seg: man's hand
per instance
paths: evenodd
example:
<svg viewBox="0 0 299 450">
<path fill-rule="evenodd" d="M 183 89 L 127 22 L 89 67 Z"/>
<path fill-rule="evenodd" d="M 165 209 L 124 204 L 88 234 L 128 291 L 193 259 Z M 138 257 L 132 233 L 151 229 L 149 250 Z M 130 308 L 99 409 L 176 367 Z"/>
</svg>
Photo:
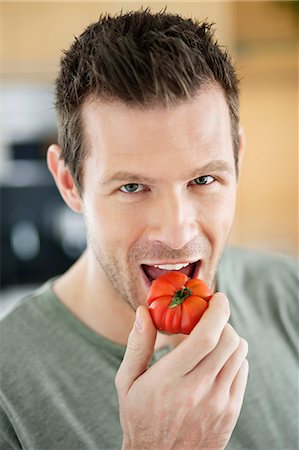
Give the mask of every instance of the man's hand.
<svg viewBox="0 0 299 450">
<path fill-rule="evenodd" d="M 230 314 L 228 301 L 223 294 L 218 293 L 210 300 L 208 308 L 199 322 L 187 338 L 172 351 L 148 369 L 152 357 L 157 332 L 152 322 L 149 312 L 145 306 L 140 306 L 137 311 L 135 324 L 130 334 L 125 355 L 115 380 L 120 406 L 120 419 L 123 432 L 123 449 L 154 450 L 175 449 L 179 450 L 202 449 L 223 449 L 227 444 L 239 416 L 243 400 L 248 375 L 247 344 L 227 322 Z"/>
</svg>

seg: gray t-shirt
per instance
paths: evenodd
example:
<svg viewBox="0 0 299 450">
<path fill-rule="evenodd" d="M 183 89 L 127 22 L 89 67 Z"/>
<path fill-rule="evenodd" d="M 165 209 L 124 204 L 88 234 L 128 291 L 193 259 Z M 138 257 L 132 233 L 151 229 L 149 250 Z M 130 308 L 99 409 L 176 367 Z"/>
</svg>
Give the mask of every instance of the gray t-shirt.
<svg viewBox="0 0 299 450">
<path fill-rule="evenodd" d="M 114 378 L 126 348 L 114 343 L 95 333 L 70 313 L 53 293 L 50 281 L 20 303 L 0 324 L 0 449 L 53 450 L 120 450 L 122 441 L 122 434 L 119 421 L 118 402 L 114 384 Z M 241 336 L 248 340 L 250 373 L 242 411 L 228 446 L 228 450 L 298 450 L 298 364 L 297 341 L 298 319 L 298 284 L 296 259 L 280 256 L 271 256 L 239 249 L 227 249 L 224 253 L 217 273 L 217 290 L 224 292 L 230 300 L 231 314 L 230 322 Z M 153 363 L 171 349 L 166 347 L 154 354 Z"/>
</svg>

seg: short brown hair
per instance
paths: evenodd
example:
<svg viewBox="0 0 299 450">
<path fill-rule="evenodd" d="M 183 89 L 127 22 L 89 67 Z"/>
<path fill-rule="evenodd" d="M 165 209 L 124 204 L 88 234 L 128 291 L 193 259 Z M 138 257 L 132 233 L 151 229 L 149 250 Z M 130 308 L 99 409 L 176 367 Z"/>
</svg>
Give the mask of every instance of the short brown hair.
<svg viewBox="0 0 299 450">
<path fill-rule="evenodd" d="M 195 95 L 201 87 L 212 84 L 220 86 L 226 98 L 230 113 L 235 160 L 237 169 L 239 138 L 239 107 L 238 80 L 229 55 L 215 42 L 211 24 L 183 18 L 177 15 L 164 12 L 152 13 L 147 9 L 114 16 L 102 15 L 96 23 L 90 25 L 74 42 L 61 61 L 61 69 L 56 81 L 56 103 L 58 126 L 58 141 L 62 148 L 61 157 L 69 168 L 80 192 L 82 188 L 82 170 L 87 151 L 83 143 L 83 132 L 81 122 L 81 106 L 88 97 L 99 97 L 105 101 L 118 100 L 132 106 L 144 108 L 159 104 L 165 106 L 174 105 Z"/>
</svg>

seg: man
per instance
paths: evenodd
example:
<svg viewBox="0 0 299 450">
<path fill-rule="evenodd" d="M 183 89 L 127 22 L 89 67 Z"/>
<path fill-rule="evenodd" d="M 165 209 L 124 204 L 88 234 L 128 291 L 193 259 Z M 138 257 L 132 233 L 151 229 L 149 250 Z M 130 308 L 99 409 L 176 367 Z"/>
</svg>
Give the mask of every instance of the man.
<svg viewBox="0 0 299 450">
<path fill-rule="evenodd" d="M 295 391 L 296 363 L 296 286 L 295 263 L 289 259 L 225 248 L 234 216 L 238 174 L 244 148 L 244 138 L 238 122 L 238 81 L 229 57 L 214 41 L 209 25 L 165 13 L 152 14 L 147 10 L 112 17 L 106 16 L 88 28 L 72 46 L 62 61 L 56 85 L 59 144 L 48 148 L 48 165 L 64 200 L 73 210 L 84 215 L 87 232 L 87 249 L 80 259 L 62 276 L 50 281 L 22 302 L 1 324 L 1 449 L 153 449 L 295 449 L 297 444 Z M 177 270 L 205 281 L 214 293 L 207 310 L 189 336 L 158 334 L 145 304 L 151 281 L 169 270 Z M 250 373 L 248 388 L 247 340 L 249 344 Z"/>
</svg>

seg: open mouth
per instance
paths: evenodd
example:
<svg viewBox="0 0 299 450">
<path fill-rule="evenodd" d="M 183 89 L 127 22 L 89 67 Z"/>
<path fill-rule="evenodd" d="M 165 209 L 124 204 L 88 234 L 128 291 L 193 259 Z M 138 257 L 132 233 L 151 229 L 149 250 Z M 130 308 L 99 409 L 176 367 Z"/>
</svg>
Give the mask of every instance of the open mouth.
<svg viewBox="0 0 299 450">
<path fill-rule="evenodd" d="M 152 281 L 156 279 L 160 276 L 168 272 L 173 271 L 177 271 L 185 274 L 190 278 L 197 278 L 199 272 L 200 260 L 192 263 L 185 262 L 173 264 L 167 263 L 169 264 L 163 264 L 151 265 L 141 264 L 141 268 L 145 276 L 145 280 L 148 285 L 152 283 Z"/>
</svg>

